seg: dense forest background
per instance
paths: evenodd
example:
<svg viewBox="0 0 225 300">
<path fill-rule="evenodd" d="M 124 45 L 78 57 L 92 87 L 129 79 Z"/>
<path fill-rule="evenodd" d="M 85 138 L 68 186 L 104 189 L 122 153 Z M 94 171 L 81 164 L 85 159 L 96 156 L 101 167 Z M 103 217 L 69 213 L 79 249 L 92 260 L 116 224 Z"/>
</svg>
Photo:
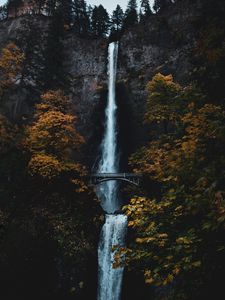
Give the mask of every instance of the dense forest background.
<svg viewBox="0 0 225 300">
<path fill-rule="evenodd" d="M 97 248 L 103 213 L 93 190 L 89 185 L 88 178 L 96 156 L 103 126 L 104 99 L 107 92 L 104 67 L 98 83 L 94 86 L 94 109 L 88 114 L 81 114 L 78 108 L 89 111 L 92 104 L 82 103 L 84 91 L 79 89 L 81 75 L 74 78 L 68 70 L 68 64 L 79 67 L 78 63 L 66 62 L 68 54 L 72 49 L 69 39 L 75 39 L 75 52 L 81 47 L 83 54 L 77 60 L 85 61 L 87 49 L 97 44 L 106 57 L 108 42 L 119 40 L 121 45 L 119 61 L 120 78 L 117 87 L 119 110 L 119 121 L 123 135 L 119 137 L 125 156 L 129 156 L 129 161 L 124 162 L 123 167 L 144 175 L 140 189 L 123 187 L 124 211 L 129 217 L 128 248 L 119 249 L 115 259 L 115 267 L 121 264 L 121 254 L 126 254 L 126 270 L 123 294 L 123 299 L 188 300 L 221 299 L 225 269 L 225 172 L 225 112 L 224 108 L 225 90 L 225 5 L 223 0 L 156 0 L 152 9 L 147 0 L 142 0 L 139 12 L 137 0 L 130 0 L 125 13 L 118 4 L 111 16 L 102 5 L 92 7 L 82 0 L 38 1 L 12 0 L 0 9 L 0 155 L 0 238 L 1 296 L 3 300 L 20 299 L 92 299 L 96 296 Z M 132 65 L 125 65 L 125 48 L 138 42 L 143 49 L 150 43 L 174 54 L 185 45 L 187 59 L 162 66 L 161 61 L 151 69 L 143 68 L 137 72 L 137 65 L 146 64 L 143 52 L 137 53 Z M 140 123 L 140 129 L 133 139 L 127 137 L 136 126 L 135 122 Z M 187 14 L 188 32 L 180 20 Z M 179 24 L 175 29 L 168 21 Z M 20 109 L 22 98 L 26 104 Z M 78 100 L 74 101 L 75 88 Z M 188 71 L 184 76 L 182 66 Z M 151 52 L 147 58 L 151 60 Z"/>
</svg>

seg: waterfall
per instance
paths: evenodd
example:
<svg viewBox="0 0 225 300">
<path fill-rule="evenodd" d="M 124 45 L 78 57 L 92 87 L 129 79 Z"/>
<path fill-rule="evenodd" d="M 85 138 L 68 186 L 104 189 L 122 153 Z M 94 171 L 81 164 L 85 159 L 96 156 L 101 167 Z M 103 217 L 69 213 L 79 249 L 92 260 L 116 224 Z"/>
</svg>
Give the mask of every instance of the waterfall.
<svg viewBox="0 0 225 300">
<path fill-rule="evenodd" d="M 99 277 L 98 292 L 98 300 L 119 300 L 121 292 L 123 275 L 123 267 L 113 269 L 114 252 L 112 250 L 113 246 L 124 246 L 127 227 L 127 217 L 123 214 L 118 215 L 114 213 L 120 208 L 120 203 L 118 195 L 118 183 L 115 181 L 109 181 L 101 184 L 97 192 L 102 204 L 103 209 L 107 212 L 106 220 L 101 233 L 98 251 Z M 105 119 L 106 119 L 104 136 L 101 146 L 101 158 L 98 170 L 99 173 L 117 173 L 119 170 L 119 159 L 117 141 L 117 114 L 116 95 L 116 79 L 117 67 L 118 47 L 118 43 L 110 43 L 108 51 L 108 101 L 105 113 Z"/>
<path fill-rule="evenodd" d="M 118 47 L 118 43 L 110 43 L 108 51 L 108 101 L 105 113 L 106 124 L 105 125 L 105 131 L 101 147 L 102 154 L 98 172 L 101 173 L 114 173 L 118 172 L 119 162 L 118 152 L 117 145 L 117 131 L 116 116 L 117 108 L 115 96 L 116 79 L 117 65 Z M 104 210 L 108 213 L 113 213 L 119 208 L 118 197 L 118 184 L 114 181 L 110 181 L 101 185 L 98 191 L 99 196 L 102 201 L 102 206 Z"/>
</svg>

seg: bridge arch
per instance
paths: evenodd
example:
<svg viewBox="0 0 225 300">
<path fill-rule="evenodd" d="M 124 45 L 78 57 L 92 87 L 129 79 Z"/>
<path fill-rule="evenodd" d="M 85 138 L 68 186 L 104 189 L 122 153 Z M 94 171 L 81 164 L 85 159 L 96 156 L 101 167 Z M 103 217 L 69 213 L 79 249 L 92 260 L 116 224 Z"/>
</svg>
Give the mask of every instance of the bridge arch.
<svg viewBox="0 0 225 300">
<path fill-rule="evenodd" d="M 105 182 L 112 181 L 122 181 L 135 186 L 139 186 L 140 184 L 141 175 L 136 174 L 132 173 L 107 173 L 109 174 L 104 173 L 101 173 L 97 174 L 92 174 L 91 177 L 91 183 L 94 185 L 98 185 Z"/>
</svg>

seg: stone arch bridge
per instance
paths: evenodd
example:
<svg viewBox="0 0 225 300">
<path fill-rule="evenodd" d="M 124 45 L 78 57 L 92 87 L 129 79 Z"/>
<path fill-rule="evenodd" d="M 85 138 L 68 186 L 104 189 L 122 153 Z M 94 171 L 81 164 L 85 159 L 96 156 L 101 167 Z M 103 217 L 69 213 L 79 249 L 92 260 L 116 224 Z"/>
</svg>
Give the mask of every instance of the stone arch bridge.
<svg viewBox="0 0 225 300">
<path fill-rule="evenodd" d="M 140 185 L 140 182 L 142 175 L 133 173 L 94 173 L 96 174 L 91 174 L 90 178 L 91 182 L 91 184 L 96 185 L 100 184 L 104 182 L 111 181 L 113 180 L 126 182 L 133 185 L 138 186 Z"/>
</svg>

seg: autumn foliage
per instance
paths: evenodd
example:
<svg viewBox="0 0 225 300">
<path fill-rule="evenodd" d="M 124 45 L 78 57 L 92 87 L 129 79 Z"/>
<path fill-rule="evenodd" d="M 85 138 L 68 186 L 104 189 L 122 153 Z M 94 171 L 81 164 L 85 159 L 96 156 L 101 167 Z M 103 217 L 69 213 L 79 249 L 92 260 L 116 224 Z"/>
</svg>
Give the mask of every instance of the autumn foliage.
<svg viewBox="0 0 225 300">
<path fill-rule="evenodd" d="M 29 164 L 29 170 L 32 175 L 38 175 L 49 180 L 63 176 L 71 174 L 72 178 L 76 173 L 76 176 L 84 175 L 84 167 L 73 159 L 73 158 L 79 150 L 84 141 L 83 137 L 78 133 L 75 127 L 76 121 L 76 117 L 70 114 L 71 108 L 71 104 L 68 97 L 60 90 L 55 91 L 49 91 L 41 96 L 41 102 L 36 105 L 36 112 L 34 117 L 35 121 L 27 128 L 27 137 L 25 143 L 26 146 L 32 154 Z M 81 180 L 77 182 L 81 184 Z"/>
<path fill-rule="evenodd" d="M 172 77 L 157 74 L 148 85 L 149 95 L 148 105 L 154 101 L 155 107 L 149 106 L 146 115 L 147 122 L 152 122 L 156 119 L 158 123 L 163 122 L 166 118 L 169 126 L 174 120 L 173 113 L 177 119 L 169 133 L 160 135 L 146 146 L 132 156 L 131 163 L 135 171 L 144 174 L 146 180 L 152 183 L 152 187 L 156 183 L 161 186 L 160 194 L 153 192 L 145 196 L 134 197 L 129 204 L 124 208 L 130 220 L 129 225 L 135 236 L 135 241 L 130 249 L 127 249 L 127 263 L 143 272 L 145 283 L 158 286 L 166 285 L 172 282 L 177 278 L 185 278 L 186 274 L 196 274 L 209 271 L 211 263 L 218 254 L 225 255 L 224 239 L 221 234 L 225 229 L 225 196 L 224 188 L 225 176 L 224 172 L 225 158 L 224 150 L 225 144 L 225 111 L 223 107 L 199 101 L 193 97 L 191 101 L 187 101 L 185 90 L 179 85 L 173 82 Z M 166 104 L 175 96 L 177 101 L 167 107 Z M 189 86 L 189 93 L 193 94 Z"/>
<path fill-rule="evenodd" d="M 24 55 L 22 51 L 13 43 L 9 43 L 6 47 L 2 49 L 2 52 L 0 58 L 0 91 L 4 90 L 3 89 L 8 87 L 20 80 L 21 70 L 22 72 L 22 66 L 24 59 Z"/>
</svg>

